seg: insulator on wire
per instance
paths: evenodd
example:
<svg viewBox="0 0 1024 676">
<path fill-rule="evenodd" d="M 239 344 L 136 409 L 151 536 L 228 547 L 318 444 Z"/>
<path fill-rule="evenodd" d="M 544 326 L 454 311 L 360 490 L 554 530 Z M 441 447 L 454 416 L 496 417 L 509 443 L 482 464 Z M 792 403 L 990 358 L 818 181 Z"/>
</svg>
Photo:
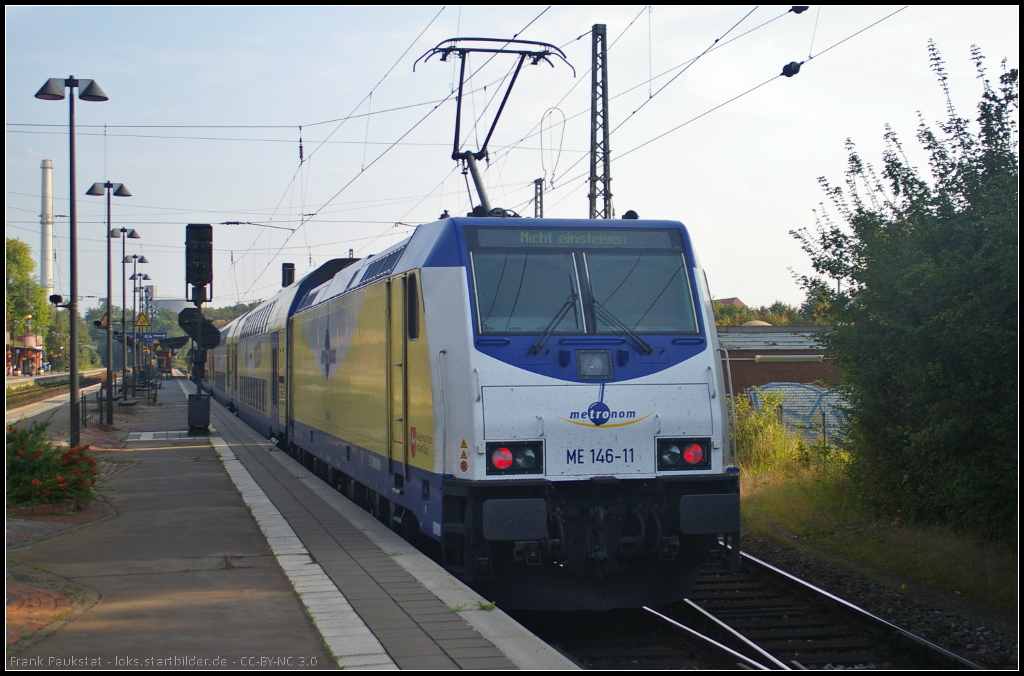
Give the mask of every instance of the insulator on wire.
<svg viewBox="0 0 1024 676">
<path fill-rule="evenodd" d="M 794 62 L 787 63 L 784 67 L 781 74 L 787 77 L 791 77 L 799 73 L 802 62 Z"/>
</svg>

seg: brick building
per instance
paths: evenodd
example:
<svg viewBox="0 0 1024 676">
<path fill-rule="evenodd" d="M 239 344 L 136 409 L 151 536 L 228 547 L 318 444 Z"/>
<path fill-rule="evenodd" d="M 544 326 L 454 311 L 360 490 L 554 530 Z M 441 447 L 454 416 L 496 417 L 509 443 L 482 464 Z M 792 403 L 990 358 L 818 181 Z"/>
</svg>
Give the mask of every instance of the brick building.
<svg viewBox="0 0 1024 676">
<path fill-rule="evenodd" d="M 817 344 L 816 335 L 832 330 L 830 326 L 741 326 L 737 327 L 717 327 L 719 344 L 728 354 L 727 378 L 731 372 L 732 391 L 737 394 L 746 393 L 756 408 L 760 406 L 760 393 L 777 393 L 783 397 L 782 407 L 786 423 L 816 437 L 822 430 L 830 437 L 841 425 L 841 398 L 831 389 L 839 383 L 840 372 L 827 358 L 825 351 Z M 727 357 L 722 354 L 723 366 Z"/>
<path fill-rule="evenodd" d="M 839 383 L 839 370 L 825 359 L 825 352 L 815 340 L 815 335 L 831 330 L 831 326 L 753 326 L 725 327 L 721 326 L 717 328 L 720 347 L 728 351 L 734 391 L 744 391 L 751 387 L 764 385 L 773 382 L 820 383 L 827 386 L 833 386 Z"/>
</svg>

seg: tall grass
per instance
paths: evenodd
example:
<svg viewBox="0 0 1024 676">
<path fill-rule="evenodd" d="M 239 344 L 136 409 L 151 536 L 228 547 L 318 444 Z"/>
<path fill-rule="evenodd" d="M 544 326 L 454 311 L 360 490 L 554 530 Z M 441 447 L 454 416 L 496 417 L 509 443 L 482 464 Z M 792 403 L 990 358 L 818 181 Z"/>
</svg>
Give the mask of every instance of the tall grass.
<svg viewBox="0 0 1024 676">
<path fill-rule="evenodd" d="M 848 473 L 850 455 L 843 440 L 817 434 L 815 439 L 805 438 L 802 430 L 789 428 L 782 419 L 782 394 L 758 392 L 761 408 L 755 409 L 747 396 L 740 395 L 734 400 L 739 461 L 745 479 L 741 483 L 743 527 L 762 536 L 799 548 L 812 544 L 925 585 L 951 591 L 1000 608 L 1017 608 L 1016 551 L 1003 551 L 960 533 L 880 517 L 860 496 L 853 478 Z"/>
<path fill-rule="evenodd" d="M 744 394 L 738 395 L 734 401 L 736 439 L 740 466 L 747 473 L 758 474 L 768 471 L 783 471 L 802 462 L 806 456 L 802 434 L 786 428 L 782 416 L 782 395 L 775 393 L 761 393 L 762 406 L 756 410 L 749 397 Z"/>
<path fill-rule="evenodd" d="M 793 428 L 784 423 L 783 408 L 783 395 L 779 393 L 766 393 L 756 390 L 761 403 L 760 408 L 755 408 L 747 395 L 739 394 L 734 401 L 736 437 L 740 466 L 748 476 L 769 472 L 788 473 L 798 468 L 822 471 L 831 475 L 842 474 L 849 456 L 841 446 L 843 440 L 821 434 L 822 430 L 802 430 Z M 807 438 L 805 432 L 815 432 L 812 439 Z"/>
</svg>

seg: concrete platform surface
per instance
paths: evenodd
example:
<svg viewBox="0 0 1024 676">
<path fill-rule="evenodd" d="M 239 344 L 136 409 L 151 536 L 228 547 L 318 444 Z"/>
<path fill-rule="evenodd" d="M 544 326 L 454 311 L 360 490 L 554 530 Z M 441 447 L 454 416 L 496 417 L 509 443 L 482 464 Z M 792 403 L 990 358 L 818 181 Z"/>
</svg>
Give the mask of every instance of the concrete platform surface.
<svg viewBox="0 0 1024 676">
<path fill-rule="evenodd" d="M 165 383 L 160 405 L 143 407 L 139 415 L 118 421 L 125 447 L 96 453 L 98 459 L 134 460 L 98 486 L 115 515 L 46 539 L 32 541 L 29 549 L 15 554 L 23 564 L 38 566 L 99 594 L 100 601 L 47 636 L 8 648 L 8 668 L 279 668 L 444 669 L 576 669 L 575 665 L 484 599 L 214 402 L 210 438 L 186 436 L 187 396 L 195 387 L 183 378 Z"/>
</svg>

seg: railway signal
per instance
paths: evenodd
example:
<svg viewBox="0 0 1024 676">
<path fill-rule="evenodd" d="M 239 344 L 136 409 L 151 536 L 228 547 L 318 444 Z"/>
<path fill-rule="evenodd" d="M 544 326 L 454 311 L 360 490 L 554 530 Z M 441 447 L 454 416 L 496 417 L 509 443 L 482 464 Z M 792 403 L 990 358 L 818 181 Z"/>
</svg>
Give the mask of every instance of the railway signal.
<svg viewBox="0 0 1024 676">
<path fill-rule="evenodd" d="M 190 431 L 205 431 L 209 429 L 210 413 L 210 396 L 202 394 L 202 381 L 205 374 L 206 351 L 220 343 L 220 331 L 201 315 L 202 303 L 212 300 L 213 259 L 212 224 L 187 224 L 186 229 L 186 284 L 191 287 L 191 293 L 185 296 L 197 307 L 184 309 L 179 315 L 179 325 L 196 341 L 192 354 L 193 372 L 197 393 L 189 396 L 188 424 Z"/>
</svg>

